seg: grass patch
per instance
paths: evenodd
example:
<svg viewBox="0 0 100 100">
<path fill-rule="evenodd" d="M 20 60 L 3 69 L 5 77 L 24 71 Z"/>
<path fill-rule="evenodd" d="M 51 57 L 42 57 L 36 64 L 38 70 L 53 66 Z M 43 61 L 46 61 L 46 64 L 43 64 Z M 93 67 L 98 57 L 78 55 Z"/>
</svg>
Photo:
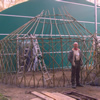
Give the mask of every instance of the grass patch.
<svg viewBox="0 0 100 100">
<path fill-rule="evenodd" d="M 0 93 L 0 100 L 11 100 L 9 99 L 8 98 L 4 96 Z"/>
</svg>

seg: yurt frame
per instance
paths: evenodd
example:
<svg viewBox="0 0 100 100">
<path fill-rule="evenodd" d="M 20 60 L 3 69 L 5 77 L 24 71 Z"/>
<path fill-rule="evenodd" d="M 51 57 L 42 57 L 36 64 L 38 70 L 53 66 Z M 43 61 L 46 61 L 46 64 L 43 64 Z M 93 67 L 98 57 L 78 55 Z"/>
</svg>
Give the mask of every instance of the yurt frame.
<svg viewBox="0 0 100 100">
<path fill-rule="evenodd" d="M 79 43 L 79 47 L 81 50 L 83 54 L 83 64 L 81 67 L 80 79 L 81 83 L 85 84 L 88 83 L 96 77 L 99 72 L 99 61 L 97 55 L 99 54 L 97 48 L 98 43 L 97 38 L 84 27 L 74 18 L 70 15 L 66 9 L 66 7 L 62 7 L 61 9 L 57 9 L 58 14 L 54 8 L 53 7 L 53 12 L 49 13 L 51 12 L 49 10 L 45 11 L 43 11 L 38 15 L 10 34 L 0 41 L 0 63 L 1 61 L 0 69 L 0 81 L 7 84 L 13 84 L 19 86 L 39 87 L 43 86 L 52 87 L 50 86 L 55 87 L 70 86 L 71 66 L 68 60 L 68 55 L 69 51 L 73 48 L 73 44 L 74 42 L 78 42 Z M 35 49 L 35 53 L 34 55 L 34 51 Z M 37 40 L 37 42 L 34 41 Z M 32 67 L 35 66 L 34 68 Z"/>
</svg>

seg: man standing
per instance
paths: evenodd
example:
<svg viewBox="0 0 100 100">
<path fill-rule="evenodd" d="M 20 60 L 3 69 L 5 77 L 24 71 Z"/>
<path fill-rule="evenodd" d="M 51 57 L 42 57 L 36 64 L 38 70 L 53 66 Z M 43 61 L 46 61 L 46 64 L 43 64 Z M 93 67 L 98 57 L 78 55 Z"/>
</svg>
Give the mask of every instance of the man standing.
<svg viewBox="0 0 100 100">
<path fill-rule="evenodd" d="M 72 88 L 76 88 L 76 86 L 78 86 L 82 87 L 82 84 L 81 86 L 79 81 L 80 75 L 80 65 L 81 67 L 83 63 L 82 62 L 82 55 L 81 51 L 78 47 L 78 43 L 76 42 L 74 42 L 73 46 L 75 47 L 73 48 L 72 49 L 69 53 L 68 59 L 70 62 L 72 66 L 71 71 L 72 71 L 71 74 L 71 78 Z M 76 77 L 76 80 L 75 79 Z M 75 83 L 76 82 L 76 85 Z"/>
</svg>

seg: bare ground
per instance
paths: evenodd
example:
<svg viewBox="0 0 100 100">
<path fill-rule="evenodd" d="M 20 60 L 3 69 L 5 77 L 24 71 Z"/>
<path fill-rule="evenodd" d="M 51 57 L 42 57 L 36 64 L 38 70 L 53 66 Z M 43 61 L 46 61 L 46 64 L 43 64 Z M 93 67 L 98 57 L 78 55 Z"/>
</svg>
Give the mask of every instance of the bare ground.
<svg viewBox="0 0 100 100">
<path fill-rule="evenodd" d="M 59 93 L 70 92 L 75 91 L 79 93 L 85 94 L 92 97 L 97 98 L 99 100 L 100 100 L 100 87 L 92 86 L 77 87 L 76 89 L 72 89 L 71 87 L 64 87 L 50 88 L 29 88 L 25 87 L 21 88 L 15 86 L 7 85 L 0 83 L 0 93 L 1 93 L 5 96 L 9 98 L 11 98 L 11 100 L 29 100 L 36 97 L 37 96 L 35 96 L 31 94 L 30 93 L 30 92 L 35 91 L 39 92 L 43 91 L 54 92 L 61 92 Z"/>
</svg>

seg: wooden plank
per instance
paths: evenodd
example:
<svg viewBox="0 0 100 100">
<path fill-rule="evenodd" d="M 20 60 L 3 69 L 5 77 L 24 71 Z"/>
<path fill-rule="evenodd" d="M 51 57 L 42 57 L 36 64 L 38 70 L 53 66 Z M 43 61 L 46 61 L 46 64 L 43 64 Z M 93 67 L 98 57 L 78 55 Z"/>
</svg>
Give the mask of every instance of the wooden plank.
<svg viewBox="0 0 100 100">
<path fill-rule="evenodd" d="M 45 92 L 43 91 L 42 93 L 48 96 L 53 98 L 55 100 L 77 100 L 75 99 L 70 97 L 62 94 L 60 93 L 55 93 Z"/>
<path fill-rule="evenodd" d="M 34 99 L 30 99 L 33 100 L 43 100 L 39 98 L 32 98 Z"/>
<path fill-rule="evenodd" d="M 43 99 L 48 100 L 55 100 L 45 95 L 35 91 L 34 92 L 30 92 L 33 94 Z"/>
<path fill-rule="evenodd" d="M 67 96 L 63 94 L 56 92 L 55 94 L 53 91 L 53 94 L 57 95 L 63 98 L 63 100 L 67 100 L 65 99 L 72 100 L 77 100 L 69 96 Z"/>
</svg>

